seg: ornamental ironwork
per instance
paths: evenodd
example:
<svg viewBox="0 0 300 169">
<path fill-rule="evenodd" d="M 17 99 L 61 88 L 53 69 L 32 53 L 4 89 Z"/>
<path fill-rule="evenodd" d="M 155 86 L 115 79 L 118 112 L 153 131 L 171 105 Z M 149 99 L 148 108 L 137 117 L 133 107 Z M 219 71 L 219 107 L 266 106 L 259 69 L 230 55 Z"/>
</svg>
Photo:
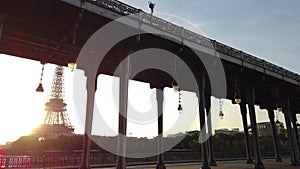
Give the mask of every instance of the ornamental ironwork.
<svg viewBox="0 0 300 169">
<path fill-rule="evenodd" d="M 150 25 L 158 29 L 182 38 L 182 40 L 187 40 L 200 45 L 210 48 L 214 47 L 218 52 L 228 55 L 232 57 L 240 59 L 244 62 L 246 62 L 262 68 L 282 75 L 283 76 L 287 77 L 299 82 L 300 80 L 300 76 L 297 74 L 276 65 L 254 56 L 243 52 L 221 43 L 198 34 L 169 22 L 162 19 L 154 16 L 142 11 L 141 9 L 138 9 L 124 3 L 114 0 L 85 0 L 95 4 L 119 14 L 124 16 L 129 15 L 135 16 L 138 19 L 145 24 Z M 134 14 L 139 14 L 137 15 Z"/>
</svg>

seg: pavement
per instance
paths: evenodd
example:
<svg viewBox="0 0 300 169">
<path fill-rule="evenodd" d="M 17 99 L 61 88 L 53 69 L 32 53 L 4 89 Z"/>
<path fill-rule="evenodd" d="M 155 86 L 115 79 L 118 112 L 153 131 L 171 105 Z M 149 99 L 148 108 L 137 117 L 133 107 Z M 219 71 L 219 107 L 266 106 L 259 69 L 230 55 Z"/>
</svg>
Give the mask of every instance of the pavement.
<svg viewBox="0 0 300 169">
<path fill-rule="evenodd" d="M 224 161 L 222 162 L 217 162 L 217 166 L 211 166 L 211 169 L 254 169 L 253 164 L 246 164 L 246 161 Z M 300 166 L 291 166 L 290 163 L 290 159 L 283 159 L 283 162 L 275 162 L 275 160 L 271 160 L 269 159 L 267 160 L 263 160 L 264 166 L 265 164 L 265 169 L 300 169 Z M 187 164 L 167 164 L 166 167 L 168 169 L 200 169 L 201 167 L 201 163 L 189 163 Z M 147 165 L 143 166 L 129 166 L 125 168 L 132 169 L 155 169 L 155 166 L 151 165 L 152 166 Z"/>
</svg>

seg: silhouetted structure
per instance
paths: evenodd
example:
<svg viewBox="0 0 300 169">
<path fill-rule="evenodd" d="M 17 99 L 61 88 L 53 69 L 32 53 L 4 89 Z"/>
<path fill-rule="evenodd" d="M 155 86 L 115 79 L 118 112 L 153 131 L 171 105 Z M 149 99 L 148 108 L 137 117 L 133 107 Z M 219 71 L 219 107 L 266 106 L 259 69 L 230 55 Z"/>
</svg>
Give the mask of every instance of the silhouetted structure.
<svg viewBox="0 0 300 169">
<path fill-rule="evenodd" d="M 66 104 L 63 99 L 64 95 L 64 78 L 63 71 L 64 71 L 62 66 L 57 66 L 55 70 L 55 74 L 54 74 L 52 86 L 50 95 L 51 97 L 47 103 L 45 105 L 46 116 L 45 116 L 43 124 L 41 125 L 36 129 L 35 128 L 34 134 L 36 134 L 42 137 L 57 137 L 61 135 L 72 135 L 74 131 L 74 129 L 71 125 L 69 119 L 66 108 Z"/>
<path fill-rule="evenodd" d="M 227 135 L 232 134 L 236 134 L 240 132 L 239 129 L 240 128 L 234 128 L 230 130 L 226 128 L 221 128 L 223 129 L 216 129 L 215 132 L 217 134 L 229 134 Z"/>
<path fill-rule="evenodd" d="M 272 124 L 269 122 L 259 122 L 261 123 L 257 123 L 258 136 L 272 136 L 273 132 L 272 134 Z M 282 129 L 283 125 L 283 124 L 281 121 L 280 124 L 276 124 L 274 127 L 275 131 L 275 134 L 279 134 L 281 129 Z M 252 130 L 251 125 L 248 125 L 248 131 L 251 136 L 252 134 Z"/>
</svg>

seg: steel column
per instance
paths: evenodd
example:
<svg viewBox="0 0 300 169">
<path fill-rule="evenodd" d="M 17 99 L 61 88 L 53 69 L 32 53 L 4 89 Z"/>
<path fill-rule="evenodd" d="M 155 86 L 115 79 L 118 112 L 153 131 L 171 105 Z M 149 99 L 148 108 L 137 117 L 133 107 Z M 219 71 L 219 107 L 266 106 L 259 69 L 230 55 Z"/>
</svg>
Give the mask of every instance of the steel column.
<svg viewBox="0 0 300 169">
<path fill-rule="evenodd" d="M 217 164 L 215 160 L 213 148 L 212 130 L 212 126 L 211 111 L 210 112 L 211 106 L 211 100 L 210 96 L 207 96 L 206 99 L 206 108 L 208 127 L 208 134 L 210 137 L 208 141 L 208 146 L 209 160 L 210 166 L 217 166 Z"/>
<path fill-rule="evenodd" d="M 163 104 L 164 96 L 163 89 L 156 89 L 157 108 L 158 118 L 158 157 L 157 162 L 156 169 L 166 169 L 165 165 L 164 164 L 163 147 L 163 113 Z"/>
<path fill-rule="evenodd" d="M 203 141 L 202 145 L 201 143 L 202 151 L 202 164 L 201 168 L 204 169 L 210 169 L 210 166 L 208 160 L 208 156 L 207 147 L 208 149 L 206 138 L 205 139 L 206 135 L 205 118 L 205 75 L 206 74 L 202 73 L 200 78 L 198 82 L 199 92 L 198 97 L 199 107 L 199 111 L 200 129 L 201 130 L 200 137 L 200 141 Z"/>
<path fill-rule="evenodd" d="M 273 144 L 274 144 L 275 158 L 276 158 L 275 161 L 278 162 L 282 162 L 282 160 L 279 154 L 278 148 L 278 144 L 277 135 L 275 127 L 276 127 L 274 120 L 274 112 L 273 108 L 269 108 L 268 111 L 268 115 L 272 128 Z"/>
<path fill-rule="evenodd" d="M 258 139 L 257 125 L 256 120 L 255 107 L 254 102 L 255 104 L 255 89 L 251 87 L 249 88 L 248 86 L 247 97 L 248 105 L 250 117 L 251 125 L 252 129 L 252 133 L 254 141 L 255 159 L 255 169 L 263 169 L 265 168 L 263 163 L 261 159 L 259 144 Z"/>
<path fill-rule="evenodd" d="M 248 124 L 247 121 L 247 110 L 246 105 L 244 101 L 242 101 L 242 103 L 240 105 L 240 110 L 241 112 L 243 125 L 244 133 L 246 148 L 247 160 L 247 164 L 254 164 L 254 162 L 252 158 L 249 142 Z"/>
<path fill-rule="evenodd" d="M 290 102 L 288 97 L 286 97 L 285 99 L 284 97 L 283 111 L 285 119 L 286 125 L 288 132 L 288 136 L 291 150 L 292 156 L 291 162 L 293 166 L 299 166 L 300 164 L 299 162 L 298 147 L 296 140 L 296 138 L 294 134 L 293 129 L 291 125 L 290 107 Z"/>
<path fill-rule="evenodd" d="M 87 102 L 86 111 L 85 128 L 85 132 L 84 136 L 83 159 L 80 168 L 83 169 L 89 169 L 90 167 L 90 149 L 91 139 L 90 137 L 92 129 L 92 123 L 94 107 L 94 101 L 97 83 L 96 77 L 90 76 L 87 75 L 87 82 L 86 86 L 87 92 Z"/>
<path fill-rule="evenodd" d="M 126 143 L 127 123 L 127 115 L 128 99 L 129 71 L 129 63 L 125 63 L 121 65 L 120 64 L 121 70 L 120 76 L 119 93 L 119 124 L 118 128 L 119 134 L 118 134 L 117 161 L 116 168 L 119 169 L 126 169 Z"/>
<path fill-rule="evenodd" d="M 297 124 L 297 121 L 296 114 L 292 114 L 291 117 L 292 115 L 292 121 L 294 129 L 296 140 L 298 147 L 299 148 L 298 151 L 300 153 L 299 136 Z"/>
</svg>

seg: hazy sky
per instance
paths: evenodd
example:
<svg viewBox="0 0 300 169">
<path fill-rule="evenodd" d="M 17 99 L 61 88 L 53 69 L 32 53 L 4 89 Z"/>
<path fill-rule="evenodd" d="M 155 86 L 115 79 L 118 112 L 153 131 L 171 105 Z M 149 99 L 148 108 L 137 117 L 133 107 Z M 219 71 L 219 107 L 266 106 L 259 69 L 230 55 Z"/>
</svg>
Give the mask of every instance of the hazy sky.
<svg viewBox="0 0 300 169">
<path fill-rule="evenodd" d="M 300 62 L 298 54 L 300 53 L 299 33 L 300 27 L 300 1 L 269 0 L 264 1 L 252 0 L 190 0 L 186 1 L 172 0 L 152 1 L 156 3 L 154 15 L 162 17 L 184 27 L 196 31 L 216 40 L 296 72 L 300 74 Z M 19 136 L 29 134 L 32 128 L 42 121 L 44 114 L 44 104 L 48 99 L 55 65 L 46 64 L 43 82 L 45 92 L 40 94 L 34 92 L 39 82 L 41 66 L 38 62 L 0 55 L 0 69 L 1 75 L 0 94 L 0 144 L 17 139 Z M 183 103 L 184 111 L 182 115 L 177 115 L 177 94 L 167 88 L 165 102 L 165 134 L 178 132 L 193 129 L 199 129 L 197 113 L 197 102 L 196 97 L 193 93 L 183 92 Z M 100 110 L 100 114 L 95 115 L 93 132 L 96 134 L 115 133 L 101 129 L 102 122 L 97 121 L 97 116 L 102 115 L 114 132 L 117 130 L 117 103 L 111 95 L 111 85 L 113 81 L 111 77 L 101 76 L 96 97 L 96 107 Z M 150 89 L 148 85 L 135 82 L 130 82 L 129 100 L 133 107 L 141 112 L 146 112 L 155 106 L 155 91 Z M 213 99 L 213 105 L 212 112 L 215 128 L 225 128 L 242 127 L 238 106 L 225 102 L 224 111 L 226 117 L 222 120 L 218 119 L 219 109 L 218 100 Z M 82 126 L 79 119 L 85 115 L 84 105 L 79 109 L 75 109 L 73 101 L 73 73 L 66 70 L 66 91 L 65 98 L 71 122 L 75 127 L 77 133 L 82 133 Z M 156 134 L 157 127 L 155 119 L 143 124 L 136 123 L 134 119 L 128 123 L 128 134 L 134 136 L 150 136 Z M 149 13 L 148 0 L 123 0 L 126 2 Z M 258 122 L 268 120 L 266 111 L 256 109 Z M 83 95 L 82 99 L 85 99 L 84 86 L 82 89 Z M 81 83 L 85 83 L 83 74 Z"/>
</svg>

